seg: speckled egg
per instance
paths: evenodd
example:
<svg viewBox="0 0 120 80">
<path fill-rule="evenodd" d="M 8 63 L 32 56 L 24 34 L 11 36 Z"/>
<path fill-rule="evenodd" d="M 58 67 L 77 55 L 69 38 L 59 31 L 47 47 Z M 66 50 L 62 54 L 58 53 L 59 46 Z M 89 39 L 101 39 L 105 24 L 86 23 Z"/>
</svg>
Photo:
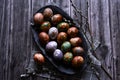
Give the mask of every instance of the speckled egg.
<svg viewBox="0 0 120 80">
<path fill-rule="evenodd" d="M 41 42 L 41 44 L 45 44 L 49 42 L 49 38 L 48 34 L 44 32 L 40 32 L 39 34 L 39 38 Z"/>
<path fill-rule="evenodd" d="M 48 33 L 51 40 L 52 39 L 53 40 L 54 38 L 55 40 L 58 34 L 58 29 L 55 27 L 51 27 L 53 28 L 50 28 Z"/>
<path fill-rule="evenodd" d="M 53 24 L 57 24 L 62 21 L 63 18 L 61 14 L 56 14 L 52 16 L 51 20 Z"/>
<path fill-rule="evenodd" d="M 55 59 L 59 61 L 63 59 L 63 54 L 61 50 L 60 49 L 56 49 L 53 54 L 54 59 Z"/>
<path fill-rule="evenodd" d="M 63 59 L 65 63 L 70 63 L 71 62 L 73 58 L 73 54 L 71 52 L 67 52 L 64 54 L 64 58 Z"/>
<path fill-rule="evenodd" d="M 69 25 L 69 24 L 65 22 L 61 22 L 61 23 L 57 25 L 58 30 L 61 32 L 61 31 L 66 32 L 70 26 Z"/>
<path fill-rule="evenodd" d="M 61 44 L 65 41 L 67 40 L 67 34 L 64 32 L 60 32 L 57 37 L 57 41 L 60 45 Z"/>
<path fill-rule="evenodd" d="M 51 41 L 47 43 L 46 46 L 46 51 L 50 53 L 53 53 L 57 48 L 57 42 L 53 41 Z"/>
<path fill-rule="evenodd" d="M 71 45 L 69 41 L 66 41 L 62 44 L 61 49 L 63 52 L 67 52 L 71 49 Z"/>
<path fill-rule="evenodd" d="M 73 53 L 74 56 L 78 56 L 83 54 L 84 50 L 82 47 L 78 46 L 79 47 L 75 47 L 72 49 Z"/>
<path fill-rule="evenodd" d="M 46 21 L 42 23 L 40 27 L 40 30 L 44 32 L 48 32 L 49 28 L 50 30 L 51 24 L 49 21 Z"/>
<path fill-rule="evenodd" d="M 78 68 L 84 63 L 84 58 L 81 56 L 75 56 L 72 61 L 72 65 L 73 67 Z"/>
<path fill-rule="evenodd" d="M 44 20 L 44 15 L 43 17 L 42 13 L 37 13 L 35 14 L 33 20 L 34 18 L 34 23 L 37 24 L 41 24 Z"/>
<path fill-rule="evenodd" d="M 68 29 L 67 32 L 68 36 L 72 38 L 77 36 L 78 32 L 78 29 L 76 27 L 72 27 Z"/>
<path fill-rule="evenodd" d="M 70 41 L 71 45 L 75 47 L 76 46 L 77 46 L 81 45 L 82 41 L 80 37 L 74 37 L 76 38 L 71 38 Z"/>
</svg>

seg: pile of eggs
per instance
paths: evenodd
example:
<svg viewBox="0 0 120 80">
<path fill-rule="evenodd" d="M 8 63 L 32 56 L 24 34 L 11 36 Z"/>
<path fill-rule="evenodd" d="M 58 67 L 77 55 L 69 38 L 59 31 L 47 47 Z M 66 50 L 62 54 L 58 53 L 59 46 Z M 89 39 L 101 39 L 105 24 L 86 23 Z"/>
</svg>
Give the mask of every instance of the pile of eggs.
<svg viewBox="0 0 120 80">
<path fill-rule="evenodd" d="M 45 8 L 43 12 L 41 13 L 39 13 L 39 12 L 35 14 L 33 20 L 34 18 L 34 21 L 35 25 L 39 25 L 39 37 L 41 44 L 42 45 L 46 46 L 44 47 L 47 55 L 48 55 L 55 60 L 59 62 L 62 62 L 63 64 L 70 65 L 73 67 L 78 68 L 84 63 L 84 57 L 83 59 L 84 50 L 82 46 L 82 40 L 78 35 L 79 31 L 76 27 L 72 25 L 72 26 L 66 21 L 65 21 L 63 16 L 62 15 L 58 13 L 59 14 L 54 14 L 53 10 L 50 8 Z M 36 59 L 37 58 L 33 59 L 40 62 L 40 60 L 36 60 Z M 45 60 L 41 60 L 41 62 L 43 61 Z"/>
</svg>

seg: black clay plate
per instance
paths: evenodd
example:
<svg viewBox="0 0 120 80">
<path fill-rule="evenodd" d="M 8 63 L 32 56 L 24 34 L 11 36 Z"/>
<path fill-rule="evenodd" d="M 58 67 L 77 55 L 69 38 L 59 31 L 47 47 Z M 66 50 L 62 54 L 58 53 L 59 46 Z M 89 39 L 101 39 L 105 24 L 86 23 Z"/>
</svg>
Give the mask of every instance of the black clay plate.
<svg viewBox="0 0 120 80">
<path fill-rule="evenodd" d="M 33 37 L 40 50 L 42 51 L 42 53 L 50 62 L 57 70 L 65 74 L 72 75 L 78 73 L 82 73 L 85 69 L 87 66 L 87 46 L 86 41 L 82 33 L 79 31 L 79 37 L 81 37 L 83 42 L 82 44 L 82 48 L 83 47 L 85 51 L 83 55 L 83 57 L 85 61 L 83 65 L 78 69 L 74 69 L 74 68 L 70 66 L 66 66 L 63 64 L 56 62 L 51 56 L 47 55 L 45 49 L 43 45 L 42 46 L 38 36 L 39 32 L 39 30 L 35 27 L 37 26 L 33 25 L 32 28 Z M 48 6 L 43 7 L 36 12 L 36 13 L 41 12 L 41 14 L 44 10 L 44 9 L 49 7 L 50 8 L 53 10 L 54 14 L 59 13 L 60 14 L 65 18 L 71 22 L 73 22 L 73 19 L 66 13 L 60 8 L 56 6 L 52 5 L 48 5 Z"/>
</svg>

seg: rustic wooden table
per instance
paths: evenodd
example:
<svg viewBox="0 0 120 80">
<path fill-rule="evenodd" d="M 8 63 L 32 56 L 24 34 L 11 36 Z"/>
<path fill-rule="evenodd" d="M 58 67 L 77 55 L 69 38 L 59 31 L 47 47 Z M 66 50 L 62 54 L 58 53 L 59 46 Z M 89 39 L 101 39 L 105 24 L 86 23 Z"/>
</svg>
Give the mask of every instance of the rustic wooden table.
<svg viewBox="0 0 120 80">
<path fill-rule="evenodd" d="M 30 26 L 30 22 L 31 18 L 36 11 L 50 2 L 54 2 L 55 3 L 66 12 L 75 20 L 76 20 L 75 12 L 73 8 L 70 3 L 70 0 L 0 0 L 0 80 L 20 80 L 20 75 L 26 72 L 25 70 L 28 65 L 29 61 L 30 63 L 31 54 L 33 50 L 39 50 L 36 46 L 36 45 L 32 37 L 32 34 Z M 120 53 L 119 55 L 120 49 L 120 21 L 120 0 L 73 0 L 74 4 L 82 11 L 83 15 L 88 17 L 90 25 L 91 31 L 92 29 L 92 34 L 95 40 L 97 39 L 102 44 L 100 48 L 97 49 L 96 54 L 99 58 L 103 65 L 112 77 L 112 80 L 120 80 L 120 61 L 119 63 L 120 57 Z M 87 68 L 81 76 L 80 74 L 80 78 L 74 79 L 76 77 L 65 76 L 61 74 L 58 75 L 60 76 L 52 76 L 53 78 L 55 80 L 67 80 L 71 79 L 78 80 L 95 80 L 99 79 L 95 75 L 90 68 Z M 100 74 L 100 80 L 110 80 L 110 78 L 103 71 L 99 70 L 98 70 Z M 27 79 L 28 80 L 46 80 L 46 78 L 38 77 L 33 76 Z M 48 68 L 49 72 L 46 73 L 41 76 L 46 76 L 51 80 L 52 78 L 50 78 L 51 72 L 50 67 L 44 66 Z M 81 16 L 79 20 L 82 20 Z"/>
</svg>

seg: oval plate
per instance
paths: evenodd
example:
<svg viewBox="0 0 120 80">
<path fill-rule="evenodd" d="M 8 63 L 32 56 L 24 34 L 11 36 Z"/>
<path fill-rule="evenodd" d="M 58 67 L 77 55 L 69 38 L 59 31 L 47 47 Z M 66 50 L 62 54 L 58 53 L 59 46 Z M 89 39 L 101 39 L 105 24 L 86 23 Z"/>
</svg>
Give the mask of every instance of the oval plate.
<svg viewBox="0 0 120 80">
<path fill-rule="evenodd" d="M 82 73 L 85 69 L 87 66 L 87 48 L 88 50 L 87 45 L 85 38 L 84 38 L 82 33 L 79 31 L 79 37 L 81 37 L 83 41 L 83 43 L 82 44 L 85 51 L 85 54 L 84 52 L 83 57 L 85 61 L 83 65 L 78 69 L 77 70 L 71 67 L 67 67 L 63 64 L 61 64 L 55 61 L 53 58 L 46 54 L 46 52 L 43 46 L 42 46 L 38 36 L 39 32 L 37 28 L 36 29 L 35 25 L 32 25 L 32 29 L 33 37 L 40 50 L 41 50 L 43 55 L 50 61 L 55 68 L 61 72 L 66 74 L 71 75 L 78 73 Z M 48 6 L 43 7 L 36 12 L 36 13 L 41 12 L 41 14 L 44 10 L 44 9 L 49 7 L 50 8 L 53 10 L 54 14 L 57 14 L 58 13 L 62 15 L 63 17 L 71 22 L 73 22 L 73 19 L 66 13 L 60 8 L 56 6 L 52 5 L 48 5 Z"/>
</svg>

